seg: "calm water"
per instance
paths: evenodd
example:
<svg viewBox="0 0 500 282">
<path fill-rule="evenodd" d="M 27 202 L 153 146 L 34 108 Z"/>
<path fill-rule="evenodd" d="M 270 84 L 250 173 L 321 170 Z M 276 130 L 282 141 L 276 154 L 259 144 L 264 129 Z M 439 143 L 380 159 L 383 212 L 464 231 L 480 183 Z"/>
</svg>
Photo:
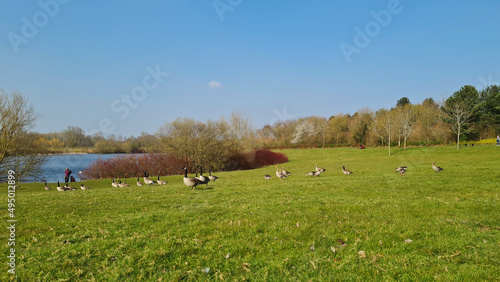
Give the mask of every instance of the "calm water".
<svg viewBox="0 0 500 282">
<path fill-rule="evenodd" d="M 76 181 L 79 181 L 80 179 L 78 172 L 84 169 L 91 163 L 99 159 L 109 159 L 120 154 L 65 154 L 63 155 L 53 155 L 47 156 L 47 160 L 42 167 L 43 172 L 40 179 L 30 180 L 33 181 L 41 182 L 45 181 L 50 182 L 64 181 L 64 172 L 66 167 L 70 169 L 72 172 L 71 176 L 75 177 Z"/>
</svg>

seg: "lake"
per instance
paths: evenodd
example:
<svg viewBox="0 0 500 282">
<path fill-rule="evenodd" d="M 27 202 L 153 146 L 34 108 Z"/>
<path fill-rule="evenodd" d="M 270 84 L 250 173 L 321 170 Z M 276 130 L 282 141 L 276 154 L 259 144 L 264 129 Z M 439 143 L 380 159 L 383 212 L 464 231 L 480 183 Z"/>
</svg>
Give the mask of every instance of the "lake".
<svg viewBox="0 0 500 282">
<path fill-rule="evenodd" d="M 99 159 L 107 159 L 123 154 L 63 154 L 61 155 L 51 155 L 47 156 L 47 160 L 42 167 L 42 173 L 39 179 L 29 180 L 29 182 L 35 181 L 36 182 L 58 182 L 56 181 L 64 182 L 64 174 L 65 168 L 69 168 L 72 172 L 71 176 L 75 177 L 78 182 L 80 179 L 78 172 L 86 168 L 90 164 L 95 161 Z"/>
</svg>

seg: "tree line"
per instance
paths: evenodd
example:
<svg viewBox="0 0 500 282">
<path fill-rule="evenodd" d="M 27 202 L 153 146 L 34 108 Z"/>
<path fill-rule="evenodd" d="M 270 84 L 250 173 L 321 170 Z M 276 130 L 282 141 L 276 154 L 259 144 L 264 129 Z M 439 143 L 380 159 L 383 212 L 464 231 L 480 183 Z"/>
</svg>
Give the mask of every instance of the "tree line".
<svg viewBox="0 0 500 282">
<path fill-rule="evenodd" d="M 387 147 L 390 155 L 392 147 L 397 146 L 405 149 L 410 145 L 440 145 L 454 143 L 459 147 L 461 141 L 476 140 L 494 138 L 500 131 L 500 85 L 491 85 L 480 91 L 469 85 L 465 85 L 446 99 L 437 102 L 429 97 L 419 104 L 412 104 L 408 97 L 400 98 L 393 107 L 374 110 L 363 108 L 351 115 L 339 113 L 328 118 L 314 116 L 276 122 L 258 129 L 254 128 L 249 117 L 245 113 L 233 112 L 229 118 L 224 117 L 215 121 L 199 121 L 189 118 L 180 118 L 164 124 L 153 134 L 143 132 L 139 137 L 105 136 L 99 132 L 91 136 L 86 134 L 84 130 L 75 126 L 69 126 L 63 131 L 43 134 L 32 131 L 36 121 L 40 116 L 21 93 L 15 91 L 8 93 L 0 89 L 0 171 L 15 168 L 23 177 L 36 176 L 44 160 L 44 156 L 51 153 L 63 153 L 76 151 L 94 153 L 168 153 L 182 159 L 187 160 L 195 166 L 205 165 L 213 170 L 230 169 L 232 161 L 235 167 L 242 166 L 237 157 L 239 153 L 262 148 L 337 147 L 362 145 Z"/>
</svg>

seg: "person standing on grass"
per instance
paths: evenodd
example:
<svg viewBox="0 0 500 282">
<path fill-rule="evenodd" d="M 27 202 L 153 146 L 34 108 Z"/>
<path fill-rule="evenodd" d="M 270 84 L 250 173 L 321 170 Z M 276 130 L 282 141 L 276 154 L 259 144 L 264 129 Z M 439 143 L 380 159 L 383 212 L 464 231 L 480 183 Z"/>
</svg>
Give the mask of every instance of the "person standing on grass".
<svg viewBox="0 0 500 282">
<path fill-rule="evenodd" d="M 497 135 L 497 146 L 500 146 L 500 135 Z"/>
<path fill-rule="evenodd" d="M 73 171 L 69 170 L 69 168 L 66 168 L 65 171 L 65 182 L 69 182 L 70 176 L 72 172 Z"/>
</svg>

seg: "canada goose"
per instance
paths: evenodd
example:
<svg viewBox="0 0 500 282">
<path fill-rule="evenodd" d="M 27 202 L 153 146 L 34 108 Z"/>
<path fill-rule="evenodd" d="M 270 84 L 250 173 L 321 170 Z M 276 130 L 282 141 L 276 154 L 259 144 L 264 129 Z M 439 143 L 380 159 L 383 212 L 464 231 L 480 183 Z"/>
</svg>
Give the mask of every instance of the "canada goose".
<svg viewBox="0 0 500 282">
<path fill-rule="evenodd" d="M 432 163 L 432 167 L 437 174 L 439 171 L 443 171 L 444 169 L 435 165 L 435 163 Z"/>
<path fill-rule="evenodd" d="M 70 187 L 67 181 L 64 187 L 64 188 L 68 188 L 68 190 L 77 190 L 75 187 L 71 186 Z"/>
<path fill-rule="evenodd" d="M 401 166 L 397 168 L 393 171 L 395 172 L 399 172 L 401 174 L 399 175 L 404 175 L 406 171 L 407 167 L 405 166 Z"/>
<path fill-rule="evenodd" d="M 216 176 L 214 176 L 212 175 L 210 169 L 209 171 L 209 178 L 210 180 L 216 182 L 214 181 L 220 178 Z"/>
<path fill-rule="evenodd" d="M 307 172 L 306 177 L 309 176 L 320 176 L 321 172 L 322 171 L 312 171 L 308 173 Z"/>
<path fill-rule="evenodd" d="M 345 166 L 343 166 L 342 171 L 345 175 L 349 175 L 353 173 L 353 172 L 350 171 L 345 169 Z"/>
<path fill-rule="evenodd" d="M 90 187 L 86 186 L 83 184 L 82 183 L 80 188 L 83 190 L 85 190 L 92 189 Z"/>
<path fill-rule="evenodd" d="M 267 175 L 264 176 L 264 179 L 271 179 L 271 176 L 267 174 Z"/>
<path fill-rule="evenodd" d="M 200 167 L 200 176 L 197 178 L 205 183 L 203 184 L 206 184 L 208 187 L 208 182 L 211 180 L 207 177 L 202 175 L 202 167 Z"/>
<path fill-rule="evenodd" d="M 130 187 L 130 185 L 125 183 L 124 181 L 122 184 L 121 180 L 119 180 L 118 185 L 118 187 L 123 187 L 121 188 L 126 187 Z"/>
<path fill-rule="evenodd" d="M 157 183 L 160 185 L 164 185 L 168 183 L 169 182 L 163 181 L 165 180 L 160 180 L 159 174 L 157 178 Z"/>
<path fill-rule="evenodd" d="M 276 176 L 279 178 L 287 178 L 287 176 L 281 172 L 277 166 L 276 167 Z"/>
<path fill-rule="evenodd" d="M 112 179 L 112 184 L 111 185 L 116 188 L 118 187 L 118 183 L 114 181 L 116 180 Z"/>
<path fill-rule="evenodd" d="M 147 171 L 143 170 L 144 174 L 144 183 L 148 185 L 154 184 L 156 182 L 151 179 L 152 178 L 147 177 L 149 176 L 149 173 Z"/>
<path fill-rule="evenodd" d="M 320 167 L 318 167 L 317 163 L 316 165 L 316 170 L 317 172 L 321 172 L 321 173 L 326 171 L 324 168 Z"/>
<path fill-rule="evenodd" d="M 291 173 L 287 171 L 286 171 L 284 167 L 282 167 L 282 171 L 281 171 L 284 175 L 289 176 L 287 175 L 291 175 Z"/>
<path fill-rule="evenodd" d="M 187 177 L 187 168 L 185 167 L 183 167 L 184 171 L 185 171 L 183 180 L 185 185 L 192 188 L 197 186 L 199 184 L 204 184 L 204 182 L 196 178 L 192 177 Z"/>
<path fill-rule="evenodd" d="M 137 186 L 143 186 L 143 185 L 142 181 L 141 183 L 138 176 L 137 180 L 137 184 L 136 182 Z"/>
<path fill-rule="evenodd" d="M 62 192 L 63 191 L 68 191 L 69 189 L 70 188 L 63 187 L 62 188 L 60 184 L 58 180 L 57 185 L 57 190 Z"/>
<path fill-rule="evenodd" d="M 47 184 L 47 182 L 45 182 L 45 190 L 48 190 L 46 191 L 50 190 L 50 188 Z"/>
</svg>

